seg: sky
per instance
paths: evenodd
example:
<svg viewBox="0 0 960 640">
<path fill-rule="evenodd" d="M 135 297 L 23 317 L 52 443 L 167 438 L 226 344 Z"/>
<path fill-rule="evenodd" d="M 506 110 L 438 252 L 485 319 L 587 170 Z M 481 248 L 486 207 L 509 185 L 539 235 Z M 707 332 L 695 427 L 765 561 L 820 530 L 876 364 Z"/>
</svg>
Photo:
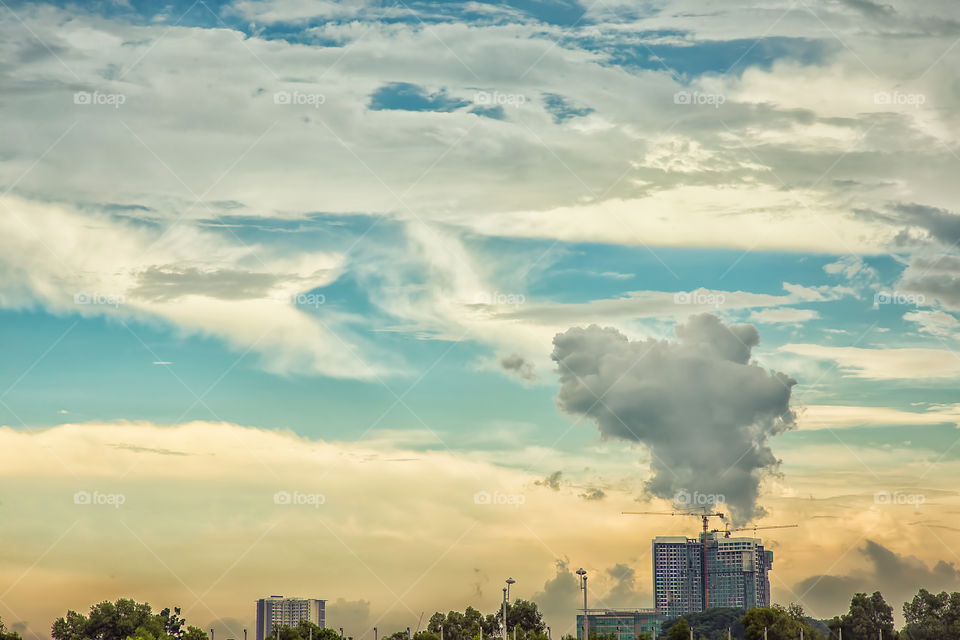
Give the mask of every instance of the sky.
<svg viewBox="0 0 960 640">
<path fill-rule="evenodd" d="M 710 504 L 733 526 L 799 525 L 756 533 L 774 553 L 772 598 L 824 619 L 845 610 L 854 591 L 880 589 L 896 610 L 920 588 L 960 590 L 960 445 L 960 204 L 960 16 L 950 0 L 649 0 L 376 1 L 372 0 L 117 0 L 38 3 L 1 0 L 0 13 L 0 618 L 28 640 L 44 640 L 55 617 L 119 596 L 182 609 L 189 622 L 232 638 L 253 625 L 255 599 L 274 594 L 328 599 L 328 624 L 358 639 L 419 624 L 437 610 L 497 610 L 505 578 L 517 579 L 510 595 L 538 600 L 554 633 L 573 632 L 580 593 L 573 570 L 587 569 L 590 603 L 599 606 L 652 607 L 650 541 L 656 535 L 696 535 L 699 519 L 621 514 Z"/>
</svg>

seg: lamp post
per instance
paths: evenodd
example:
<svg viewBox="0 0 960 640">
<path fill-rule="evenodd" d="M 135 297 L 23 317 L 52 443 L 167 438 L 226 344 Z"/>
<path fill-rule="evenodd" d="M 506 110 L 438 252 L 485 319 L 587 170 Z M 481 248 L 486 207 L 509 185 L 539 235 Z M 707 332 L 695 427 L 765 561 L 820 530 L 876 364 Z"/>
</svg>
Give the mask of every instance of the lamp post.
<svg viewBox="0 0 960 640">
<path fill-rule="evenodd" d="M 378 631 L 377 627 L 375 627 L 373 628 L 374 636 L 374 640 L 378 640 Z"/>
<path fill-rule="evenodd" d="M 589 640 L 588 629 L 587 600 L 587 573 L 583 568 L 579 568 L 576 573 L 580 578 L 580 588 L 582 589 L 584 597 L 583 616 L 583 640 Z"/>
<path fill-rule="evenodd" d="M 502 617 L 502 640 L 507 640 L 507 615 L 506 608 L 507 610 L 508 587 L 504 587 L 503 590 Z"/>
<path fill-rule="evenodd" d="M 509 597 L 510 586 L 517 582 L 511 577 L 509 577 L 505 582 L 506 586 L 503 590 L 503 602 L 502 621 L 503 623 L 502 640 L 507 640 L 507 605 L 510 595 Z"/>
</svg>

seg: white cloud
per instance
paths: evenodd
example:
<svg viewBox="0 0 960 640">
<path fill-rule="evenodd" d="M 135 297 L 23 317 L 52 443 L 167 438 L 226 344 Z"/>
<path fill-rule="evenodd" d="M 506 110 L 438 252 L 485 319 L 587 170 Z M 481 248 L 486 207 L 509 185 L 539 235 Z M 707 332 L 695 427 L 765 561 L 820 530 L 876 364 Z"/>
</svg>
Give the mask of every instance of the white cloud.
<svg viewBox="0 0 960 640">
<path fill-rule="evenodd" d="M 785 344 L 777 350 L 816 359 L 836 362 L 844 376 L 881 380 L 914 379 L 921 380 L 948 379 L 960 376 L 960 355 L 945 349 L 913 348 L 879 348 L 837 347 L 812 344 Z"/>
<path fill-rule="evenodd" d="M 203 231 L 189 224 L 172 225 L 164 232 L 151 225 L 141 225 L 96 213 L 81 213 L 71 208 L 8 197 L 3 204 L 6 214 L 0 217 L 0 306 L 17 309 L 39 303 L 52 312 L 118 316 L 128 323 L 158 319 L 180 331 L 219 337 L 240 353 L 250 350 L 260 355 L 266 367 L 274 370 L 320 373 L 331 376 L 368 378 L 384 371 L 386 361 L 356 354 L 352 349 L 361 347 L 339 313 L 324 311 L 325 299 L 307 292 L 335 280 L 343 266 L 340 255 L 320 251 L 284 256 L 267 247 L 245 244 L 227 234 Z"/>
<path fill-rule="evenodd" d="M 876 281 L 879 276 L 876 270 L 865 262 L 861 256 L 845 256 L 832 263 L 825 264 L 823 268 L 826 273 L 833 275 L 841 275 L 848 281 L 855 281 L 859 283 L 867 283 Z"/>
<path fill-rule="evenodd" d="M 890 407 L 847 405 L 809 405 L 802 408 L 798 415 L 797 424 L 801 430 L 834 429 L 851 428 L 861 426 L 884 426 L 953 424 L 960 427 L 960 405 L 933 406 L 923 411 L 907 411 Z"/>
<path fill-rule="evenodd" d="M 755 311 L 750 314 L 749 320 L 753 322 L 772 324 L 780 323 L 797 324 L 820 318 L 819 314 L 814 310 L 806 309 L 784 308 L 773 308 Z"/>
<path fill-rule="evenodd" d="M 957 333 L 957 329 L 960 328 L 960 323 L 955 316 L 945 312 L 936 310 L 916 310 L 904 314 L 903 318 L 908 321 L 918 323 L 920 331 L 934 335 L 941 336 L 949 336 Z"/>
</svg>

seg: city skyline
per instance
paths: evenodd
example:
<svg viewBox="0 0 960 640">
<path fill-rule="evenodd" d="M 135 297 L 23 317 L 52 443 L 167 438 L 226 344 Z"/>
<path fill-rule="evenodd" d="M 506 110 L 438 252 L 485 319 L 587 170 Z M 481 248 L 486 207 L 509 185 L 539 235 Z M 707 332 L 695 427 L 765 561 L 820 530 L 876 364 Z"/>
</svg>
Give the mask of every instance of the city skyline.
<svg viewBox="0 0 960 640">
<path fill-rule="evenodd" d="M 960 396 L 960 186 L 960 20 L 949 0 L 650 0 L 91 0 L 0 0 L 0 509 L 0 618 L 27 640 L 49 640 L 52 620 L 123 596 L 175 607 L 202 629 L 256 628 L 251 602 L 276 593 L 325 598 L 327 625 L 373 640 L 369 629 L 415 629 L 424 611 L 497 610 L 506 578 L 516 578 L 510 596 L 537 601 L 554 633 L 574 633 L 582 596 L 576 569 L 587 570 L 591 607 L 654 607 L 651 539 L 698 536 L 697 519 L 623 512 L 715 511 L 708 528 L 760 539 L 777 560 L 769 576 L 770 599 L 825 619 L 846 610 L 853 592 L 881 590 L 897 615 L 918 589 L 960 591 Z"/>
</svg>

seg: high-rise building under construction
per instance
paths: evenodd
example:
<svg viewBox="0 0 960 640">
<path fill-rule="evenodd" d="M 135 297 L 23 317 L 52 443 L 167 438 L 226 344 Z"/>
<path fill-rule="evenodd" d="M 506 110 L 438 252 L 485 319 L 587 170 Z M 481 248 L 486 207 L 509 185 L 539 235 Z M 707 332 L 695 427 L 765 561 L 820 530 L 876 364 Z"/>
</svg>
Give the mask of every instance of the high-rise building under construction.
<svg viewBox="0 0 960 640">
<path fill-rule="evenodd" d="M 744 609 L 769 606 L 770 596 L 768 572 L 772 566 L 773 552 L 765 550 L 760 539 L 745 537 L 725 537 L 723 532 L 704 532 L 697 539 L 680 536 L 659 536 L 653 540 L 653 578 L 654 604 L 657 611 L 670 618 L 716 607 L 734 607 Z"/>
</svg>

